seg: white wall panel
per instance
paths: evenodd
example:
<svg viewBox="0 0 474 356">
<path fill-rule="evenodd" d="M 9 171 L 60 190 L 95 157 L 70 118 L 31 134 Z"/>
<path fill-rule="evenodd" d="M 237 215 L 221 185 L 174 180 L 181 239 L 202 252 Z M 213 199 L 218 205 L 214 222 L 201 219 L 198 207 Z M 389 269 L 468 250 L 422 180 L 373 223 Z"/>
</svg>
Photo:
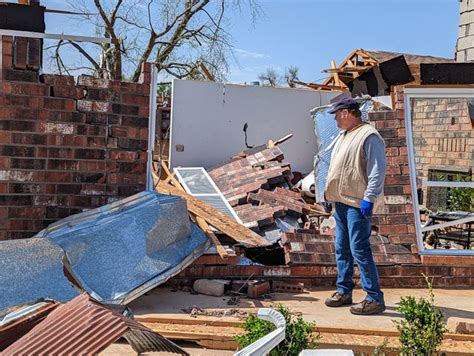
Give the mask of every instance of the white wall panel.
<svg viewBox="0 0 474 356">
<path fill-rule="evenodd" d="M 291 165 L 293 170 L 306 173 L 311 171 L 316 142 L 314 131 L 314 125 L 310 112 L 312 108 L 328 104 L 330 99 L 340 94 L 336 92 L 322 92 L 313 90 L 265 87 L 182 80 L 173 80 L 170 150 L 170 167 L 193 167 L 200 166 L 208 168 L 227 160 L 235 154 L 245 149 L 243 126 L 248 123 L 248 145 L 262 145 L 270 139 L 278 139 L 292 132 L 294 137 L 281 145 L 285 158 Z M 180 144 L 184 149 L 181 153 L 175 148 Z"/>
</svg>

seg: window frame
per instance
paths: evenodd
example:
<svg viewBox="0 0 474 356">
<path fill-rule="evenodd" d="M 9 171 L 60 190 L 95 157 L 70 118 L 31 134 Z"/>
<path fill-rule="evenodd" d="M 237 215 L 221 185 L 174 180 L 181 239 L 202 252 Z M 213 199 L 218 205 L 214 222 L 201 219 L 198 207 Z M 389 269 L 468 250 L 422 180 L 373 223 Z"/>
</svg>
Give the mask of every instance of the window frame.
<svg viewBox="0 0 474 356">
<path fill-rule="evenodd" d="M 412 99 L 418 99 L 425 98 L 434 99 L 439 98 L 443 99 L 448 98 L 458 98 L 463 99 L 467 98 L 474 99 L 474 84 L 473 86 L 437 87 L 418 86 L 404 88 L 405 129 L 406 135 L 410 181 L 412 198 L 413 210 L 415 222 L 415 229 L 417 240 L 418 249 L 420 255 L 441 255 L 445 256 L 462 255 L 474 256 L 474 250 L 432 249 L 434 250 L 425 249 L 423 241 L 423 233 L 445 227 L 474 222 L 474 216 L 455 220 L 450 222 L 422 227 L 417 190 L 417 181 L 415 157 L 412 124 L 412 110 L 411 103 Z M 424 181 L 421 186 L 469 187 L 474 188 L 474 182 L 448 182 Z"/>
</svg>

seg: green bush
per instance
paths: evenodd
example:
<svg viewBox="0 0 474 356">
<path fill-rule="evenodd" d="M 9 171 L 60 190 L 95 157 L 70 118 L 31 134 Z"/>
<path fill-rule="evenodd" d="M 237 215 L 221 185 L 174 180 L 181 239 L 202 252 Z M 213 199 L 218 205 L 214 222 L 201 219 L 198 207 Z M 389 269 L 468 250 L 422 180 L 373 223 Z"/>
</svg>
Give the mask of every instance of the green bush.
<svg viewBox="0 0 474 356">
<path fill-rule="evenodd" d="M 436 352 L 443 339 L 443 335 L 447 330 L 442 312 L 434 306 L 434 296 L 432 287 L 432 283 L 427 276 L 423 275 L 427 283 L 429 291 L 429 298 L 426 299 L 422 297 L 417 301 L 413 296 L 401 297 L 400 304 L 397 311 L 403 314 L 404 319 L 400 321 L 393 321 L 400 333 L 401 354 L 406 355 L 431 355 Z"/>
<path fill-rule="evenodd" d="M 474 189 L 467 187 L 454 187 L 449 189 L 447 200 L 450 208 L 450 210 L 457 211 L 474 212 Z M 458 176 L 456 181 L 465 182 L 471 182 L 471 177 L 462 177 Z"/>
<path fill-rule="evenodd" d="M 316 348 L 319 337 L 311 332 L 316 324 L 305 322 L 300 315 L 297 316 L 284 306 L 280 304 L 275 309 L 284 316 L 286 323 L 286 337 L 280 344 L 269 353 L 270 356 L 296 356 L 304 349 L 309 349 Z M 248 333 L 234 337 L 240 348 L 244 348 L 266 335 L 275 330 L 275 326 L 270 322 L 260 319 L 255 315 L 251 315 L 247 317 L 243 326 L 242 326 Z"/>
</svg>

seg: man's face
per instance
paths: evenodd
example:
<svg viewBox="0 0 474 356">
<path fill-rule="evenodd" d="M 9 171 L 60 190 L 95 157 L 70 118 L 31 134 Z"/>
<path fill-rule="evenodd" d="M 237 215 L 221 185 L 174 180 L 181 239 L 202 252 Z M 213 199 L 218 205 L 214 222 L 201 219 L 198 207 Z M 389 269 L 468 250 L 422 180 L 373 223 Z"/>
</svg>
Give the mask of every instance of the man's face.
<svg viewBox="0 0 474 356">
<path fill-rule="evenodd" d="M 340 129 L 347 129 L 350 125 L 349 115 L 349 111 L 346 109 L 340 109 L 335 112 L 335 118 L 337 125 Z"/>
</svg>

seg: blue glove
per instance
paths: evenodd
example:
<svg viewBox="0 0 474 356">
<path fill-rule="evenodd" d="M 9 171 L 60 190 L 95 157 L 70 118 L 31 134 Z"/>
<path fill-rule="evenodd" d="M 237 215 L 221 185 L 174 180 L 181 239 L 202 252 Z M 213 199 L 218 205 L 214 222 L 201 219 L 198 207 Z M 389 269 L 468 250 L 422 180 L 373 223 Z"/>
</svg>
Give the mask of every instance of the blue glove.
<svg viewBox="0 0 474 356">
<path fill-rule="evenodd" d="M 374 203 L 364 200 L 362 200 L 360 206 L 360 210 L 362 214 L 366 217 L 370 217 L 372 214 L 373 207 Z"/>
</svg>

